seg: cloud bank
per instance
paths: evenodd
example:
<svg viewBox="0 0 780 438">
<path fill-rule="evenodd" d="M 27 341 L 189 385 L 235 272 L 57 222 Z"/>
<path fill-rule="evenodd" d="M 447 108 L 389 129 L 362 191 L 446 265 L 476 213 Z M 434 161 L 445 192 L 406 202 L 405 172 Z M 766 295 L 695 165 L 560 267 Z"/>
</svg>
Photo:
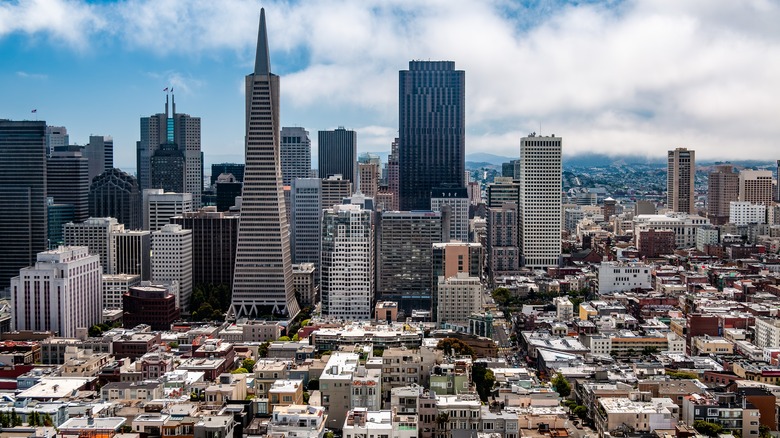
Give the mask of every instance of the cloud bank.
<svg viewBox="0 0 780 438">
<path fill-rule="evenodd" d="M 422 2 L 402 0 L 325 0 L 292 2 L 266 1 L 273 68 L 283 76 L 284 111 L 302 118 L 321 117 L 323 126 L 352 123 L 359 133 L 362 150 L 387 150 L 397 128 L 398 70 L 406 68 L 409 59 L 448 59 L 466 72 L 467 101 L 467 151 L 516 156 L 521 136 L 533 131 L 563 136 L 565 154 L 596 153 L 658 156 L 675 147 L 695 148 L 700 158 L 777 158 L 775 143 L 780 134 L 780 81 L 780 3 L 768 0 L 745 0 L 738 2 L 643 0 L 616 2 L 578 2 L 542 1 L 519 3 L 506 0 L 433 0 Z M 0 39 L 17 33 L 84 51 L 106 38 L 121 49 L 165 57 L 172 52 L 244 65 L 252 64 L 260 2 L 247 0 L 190 0 L 129 0 L 97 5 L 75 0 L 32 0 L 0 3 Z M 329 117 L 342 114 L 341 122 Z M 361 136 L 360 127 L 371 127 Z"/>
</svg>

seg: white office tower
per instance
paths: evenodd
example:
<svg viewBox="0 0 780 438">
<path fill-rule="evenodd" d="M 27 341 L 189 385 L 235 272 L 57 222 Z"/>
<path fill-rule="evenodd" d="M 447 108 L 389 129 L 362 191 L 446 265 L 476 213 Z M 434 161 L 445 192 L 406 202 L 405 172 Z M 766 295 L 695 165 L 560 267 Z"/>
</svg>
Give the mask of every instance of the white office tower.
<svg viewBox="0 0 780 438">
<path fill-rule="evenodd" d="M 449 239 L 464 242 L 468 241 L 469 227 L 469 213 L 470 201 L 467 188 L 453 187 L 451 188 L 433 188 L 431 195 L 431 210 L 440 212 L 447 208 L 450 210 Z"/>
<path fill-rule="evenodd" d="M 141 277 L 138 275 L 124 274 L 115 274 L 111 275 L 102 275 L 102 300 L 104 309 L 123 309 L 122 296 L 129 291 L 129 288 L 141 284 Z"/>
<path fill-rule="evenodd" d="M 116 259 L 116 250 L 112 233 L 124 231 L 124 225 L 120 224 L 115 218 L 90 218 L 85 221 L 80 223 L 76 223 L 70 222 L 63 225 L 63 241 L 66 246 L 87 246 L 90 254 L 99 255 L 104 274 L 114 274 L 115 263 Z"/>
<path fill-rule="evenodd" d="M 161 189 L 145 189 L 143 193 L 144 215 L 144 229 L 153 232 L 160 230 L 162 227 L 170 223 L 170 218 L 194 211 L 193 198 L 191 193 L 179 193 L 165 192 Z"/>
<path fill-rule="evenodd" d="M 449 278 L 438 276 L 438 304 L 436 310 L 438 323 L 444 328 L 465 329 L 468 325 L 468 317 L 483 310 L 483 287 L 479 277 L 470 277 L 467 272 L 460 272 Z"/>
<path fill-rule="evenodd" d="M 372 216 L 374 212 L 364 209 L 360 204 L 344 204 L 325 209 L 323 213 L 322 231 L 321 281 L 322 315 L 345 320 L 369 320 L 372 316 L 372 303 L 374 295 L 374 233 Z"/>
<path fill-rule="evenodd" d="M 520 187 L 520 219 L 519 236 L 523 266 L 537 269 L 558 266 L 561 249 L 561 230 L 562 158 L 562 138 L 553 136 L 545 137 L 532 135 L 521 139 L 519 179 Z"/>
<path fill-rule="evenodd" d="M 161 230 L 152 233 L 152 281 L 156 283 L 168 283 L 176 281 L 179 285 L 179 292 L 176 296 L 176 306 L 184 311 L 190 312 L 189 305 L 192 289 L 192 230 L 186 230 L 176 223 L 163 226 Z"/>
<path fill-rule="evenodd" d="M 90 255 L 87 247 L 68 247 L 62 246 L 56 249 L 38 253 L 35 266 L 21 269 L 18 276 L 11 279 L 12 316 L 13 320 L 12 326 L 14 331 L 51 331 L 62 337 L 75 338 L 77 328 L 87 328 L 102 322 L 102 275 L 99 255 Z"/>
<path fill-rule="evenodd" d="M 729 222 L 739 226 L 744 226 L 750 224 L 763 224 L 767 223 L 767 207 L 763 204 L 756 204 L 749 202 L 733 201 L 729 203 Z"/>
<path fill-rule="evenodd" d="M 62 147 L 67 146 L 70 144 L 68 135 L 66 127 L 58 126 L 46 126 L 46 133 L 45 137 L 46 141 L 46 148 L 47 156 L 50 156 L 53 151 L 55 147 Z"/>
<path fill-rule="evenodd" d="M 284 185 L 291 185 L 295 178 L 308 178 L 311 170 L 311 142 L 308 131 L 301 127 L 283 127 L 281 130 L 280 152 L 281 168 Z"/>
</svg>

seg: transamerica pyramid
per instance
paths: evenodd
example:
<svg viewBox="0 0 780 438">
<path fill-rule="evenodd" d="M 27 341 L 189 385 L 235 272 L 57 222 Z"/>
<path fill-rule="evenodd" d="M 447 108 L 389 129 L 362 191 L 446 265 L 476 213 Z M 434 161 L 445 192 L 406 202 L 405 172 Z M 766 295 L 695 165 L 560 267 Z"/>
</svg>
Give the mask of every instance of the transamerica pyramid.
<svg viewBox="0 0 780 438">
<path fill-rule="evenodd" d="M 291 318 L 299 312 L 293 286 L 288 226 L 286 217 L 280 161 L 279 116 L 279 77 L 271 72 L 265 16 L 265 11 L 261 10 L 254 72 L 246 76 L 246 111 L 245 168 L 234 275 L 231 312 L 234 318 L 267 318 L 271 316 Z"/>
</svg>

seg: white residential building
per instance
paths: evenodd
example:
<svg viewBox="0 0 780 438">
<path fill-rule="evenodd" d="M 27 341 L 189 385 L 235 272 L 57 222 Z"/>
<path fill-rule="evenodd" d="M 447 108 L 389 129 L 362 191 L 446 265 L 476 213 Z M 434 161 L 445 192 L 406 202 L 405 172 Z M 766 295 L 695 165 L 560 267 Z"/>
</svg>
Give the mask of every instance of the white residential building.
<svg viewBox="0 0 780 438">
<path fill-rule="evenodd" d="M 454 276 L 447 278 L 439 275 L 438 282 L 438 305 L 436 309 L 438 324 L 451 328 L 462 327 L 464 331 L 468 324 L 468 319 L 473 313 L 477 313 L 483 310 L 483 287 L 478 277 L 470 277 L 467 272 L 459 272 Z"/>
<path fill-rule="evenodd" d="M 651 266 L 641 263 L 630 263 L 604 262 L 599 265 L 598 272 L 598 294 L 610 294 L 618 292 L 630 291 L 636 289 L 652 289 L 652 271 Z"/>
<path fill-rule="evenodd" d="M 130 287 L 139 285 L 141 281 L 140 275 L 120 274 L 115 274 L 111 275 L 102 275 L 102 300 L 104 309 L 122 309 L 123 305 L 122 300 L 122 296 L 127 293 Z"/>
<path fill-rule="evenodd" d="M 640 231 L 651 230 L 672 230 L 675 234 L 675 242 L 678 248 L 690 248 L 695 246 L 696 242 L 696 230 L 701 227 L 711 226 L 709 219 L 696 215 L 684 213 L 666 213 L 668 214 L 638 215 L 634 217 L 634 234 L 638 235 Z"/>
<path fill-rule="evenodd" d="M 574 307 L 572 303 L 567 296 L 559 296 L 554 299 L 553 303 L 556 307 L 556 320 L 563 322 L 567 322 L 572 321 L 574 314 Z"/>
<path fill-rule="evenodd" d="M 562 138 L 553 136 L 545 137 L 532 135 L 521 139 L 519 179 L 520 187 L 519 223 L 518 238 L 520 245 L 523 266 L 534 268 L 543 268 L 558 265 L 561 252 L 562 211 L 561 207 L 562 189 Z"/>
<path fill-rule="evenodd" d="M 186 213 L 194 211 L 193 200 L 193 195 L 190 193 L 182 193 L 164 192 L 163 189 L 145 189 L 143 192 L 143 199 L 144 229 L 153 232 L 160 230 L 164 226 L 170 223 L 170 218 L 176 216 L 182 216 Z"/>
<path fill-rule="evenodd" d="M 738 226 L 742 226 L 755 223 L 756 224 L 763 224 L 767 223 L 767 209 L 766 205 L 760 204 L 755 204 L 750 202 L 738 201 L 733 201 L 729 203 L 729 222 Z"/>
<path fill-rule="evenodd" d="M 34 266 L 21 269 L 19 275 L 11 279 L 12 321 L 13 330 L 51 331 L 62 337 L 76 337 L 76 328 L 87 328 L 102 322 L 102 271 L 99 255 L 90 255 L 87 247 L 63 247 L 39 253 Z"/>
<path fill-rule="evenodd" d="M 362 438 L 371 436 L 389 438 L 416 438 L 418 435 L 418 427 L 417 415 L 409 414 L 398 414 L 389 410 L 373 411 L 362 408 L 356 408 L 348 413 L 347 417 L 343 425 L 342 432 L 344 438 Z"/>
<path fill-rule="evenodd" d="M 769 318 L 757 318 L 755 321 L 755 343 L 758 347 L 765 348 L 776 348 L 780 347 L 780 320 Z"/>
<path fill-rule="evenodd" d="M 374 261 L 374 238 L 373 211 L 364 209 L 358 204 L 335 205 L 323 211 L 322 230 L 321 281 L 322 315 L 347 320 L 371 320 L 373 311 L 372 303 L 375 288 Z"/>
<path fill-rule="evenodd" d="M 268 435 L 277 437 L 280 436 L 286 438 L 323 438 L 325 432 L 328 416 L 323 407 L 304 405 L 288 405 L 286 406 L 274 406 L 272 417 L 268 424 Z"/>
<path fill-rule="evenodd" d="M 431 210 L 440 212 L 447 208 L 449 209 L 449 241 L 455 240 L 463 242 L 467 242 L 469 233 L 469 212 L 470 202 L 467 189 L 465 188 L 437 188 L 433 189 L 431 197 Z"/>
<path fill-rule="evenodd" d="M 192 293 L 192 230 L 186 230 L 176 223 L 163 226 L 161 230 L 152 233 L 152 281 L 162 283 L 177 281 L 179 285 L 179 292 L 176 296 L 176 306 L 183 310 L 190 311 L 189 306 L 190 297 Z"/>
<path fill-rule="evenodd" d="M 113 269 L 115 265 L 116 255 L 116 249 L 112 237 L 112 233 L 121 232 L 124 230 L 124 225 L 119 223 L 116 218 L 90 218 L 85 221 L 80 223 L 76 223 L 70 222 L 63 225 L 63 240 L 65 246 L 85 246 L 89 248 L 90 254 L 99 255 L 103 273 L 110 274 L 114 274 Z"/>
<path fill-rule="evenodd" d="M 359 363 L 359 355 L 355 353 L 334 352 L 330 358 L 320 378 L 320 389 L 322 400 L 322 406 L 326 408 L 329 416 L 328 428 L 338 428 L 343 425 L 349 410 L 362 407 L 368 410 L 378 410 L 381 406 L 381 380 L 381 369 L 367 369 Z"/>
</svg>

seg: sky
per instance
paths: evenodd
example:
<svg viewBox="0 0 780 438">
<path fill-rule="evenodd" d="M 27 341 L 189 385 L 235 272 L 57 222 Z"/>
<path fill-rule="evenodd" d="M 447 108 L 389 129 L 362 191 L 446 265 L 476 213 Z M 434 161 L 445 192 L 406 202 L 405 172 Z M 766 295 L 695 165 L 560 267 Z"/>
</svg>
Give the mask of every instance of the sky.
<svg viewBox="0 0 780 438">
<path fill-rule="evenodd" d="M 358 131 L 358 152 L 388 152 L 398 124 L 398 71 L 407 68 L 409 60 L 450 60 L 466 73 L 466 153 L 484 152 L 510 157 L 518 157 L 520 138 L 532 132 L 563 137 L 564 156 L 593 153 L 663 157 L 668 149 L 687 147 L 696 150 L 697 159 L 776 159 L 780 125 L 780 2 L 768 0 L 628 0 L 624 1 L 498 0 L 311 0 L 300 1 L 212 0 L 132 0 L 110 1 L 60 0 L 0 0 L 0 118 L 46 120 L 50 125 L 67 126 L 72 143 L 85 144 L 89 135 L 112 135 L 115 142 L 115 167 L 134 170 L 140 117 L 164 111 L 165 87 L 174 88 L 178 112 L 202 117 L 202 147 L 206 163 L 243 160 L 244 114 L 243 77 L 252 71 L 260 6 L 266 7 L 272 70 L 281 76 L 281 126 L 302 126 L 310 131 L 316 157 L 316 131 L 342 126 Z"/>
</svg>

